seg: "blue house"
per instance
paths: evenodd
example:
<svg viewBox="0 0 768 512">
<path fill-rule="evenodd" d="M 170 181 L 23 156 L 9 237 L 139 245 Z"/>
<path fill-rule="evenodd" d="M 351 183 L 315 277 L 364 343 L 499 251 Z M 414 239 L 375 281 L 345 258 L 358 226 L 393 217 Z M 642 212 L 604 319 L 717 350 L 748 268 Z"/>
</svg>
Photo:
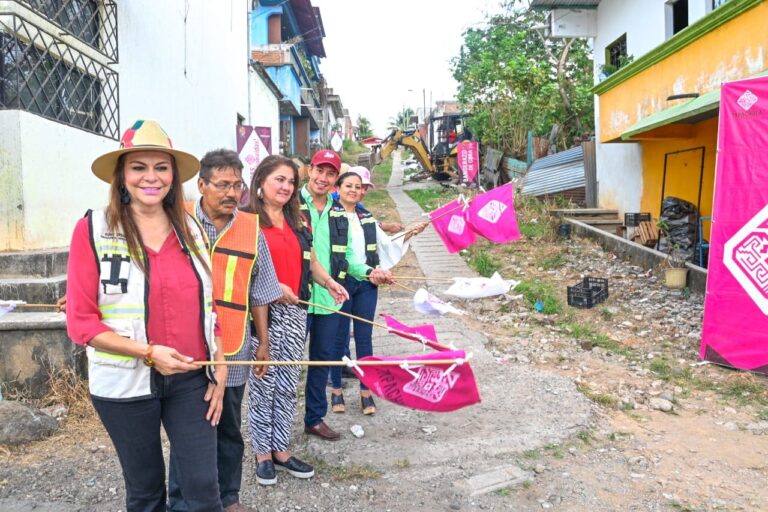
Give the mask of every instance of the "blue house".
<svg viewBox="0 0 768 512">
<path fill-rule="evenodd" d="M 261 63 L 281 92 L 280 109 L 279 150 L 282 154 L 309 157 L 322 143 L 322 134 L 327 132 L 322 100 L 324 84 L 319 67 L 320 59 L 326 57 L 323 42 L 325 33 L 319 8 L 313 7 L 310 0 L 260 0 L 254 3 L 250 21 L 250 42 L 252 59 Z"/>
</svg>

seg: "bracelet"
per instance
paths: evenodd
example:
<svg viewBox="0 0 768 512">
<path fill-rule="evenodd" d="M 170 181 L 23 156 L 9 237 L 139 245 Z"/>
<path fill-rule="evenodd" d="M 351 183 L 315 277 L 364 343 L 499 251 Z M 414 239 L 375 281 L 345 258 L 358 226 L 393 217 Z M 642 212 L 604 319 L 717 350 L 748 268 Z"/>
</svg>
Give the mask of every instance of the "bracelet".
<svg viewBox="0 0 768 512">
<path fill-rule="evenodd" d="M 326 280 L 323 285 L 323 287 L 327 289 L 328 287 L 328 282 L 334 279 L 333 278 L 332 276 L 329 276 Z"/>
<path fill-rule="evenodd" d="M 155 362 L 151 357 L 153 352 L 154 346 L 155 345 L 148 344 L 147 349 L 144 355 L 143 361 L 145 365 L 149 367 L 153 367 L 155 366 Z"/>
</svg>

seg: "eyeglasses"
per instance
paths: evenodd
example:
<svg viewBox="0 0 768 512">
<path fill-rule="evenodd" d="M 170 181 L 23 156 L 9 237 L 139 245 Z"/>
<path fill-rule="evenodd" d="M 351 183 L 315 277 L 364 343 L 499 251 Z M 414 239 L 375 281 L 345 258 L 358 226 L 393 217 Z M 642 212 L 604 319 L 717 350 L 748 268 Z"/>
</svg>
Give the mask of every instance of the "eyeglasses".
<svg viewBox="0 0 768 512">
<path fill-rule="evenodd" d="M 215 182 L 205 179 L 204 180 L 206 183 L 211 185 L 219 192 L 224 193 L 228 192 L 230 188 L 233 188 L 235 192 L 239 192 L 243 191 L 245 187 L 245 183 L 242 181 L 232 183 L 226 182 Z"/>
</svg>

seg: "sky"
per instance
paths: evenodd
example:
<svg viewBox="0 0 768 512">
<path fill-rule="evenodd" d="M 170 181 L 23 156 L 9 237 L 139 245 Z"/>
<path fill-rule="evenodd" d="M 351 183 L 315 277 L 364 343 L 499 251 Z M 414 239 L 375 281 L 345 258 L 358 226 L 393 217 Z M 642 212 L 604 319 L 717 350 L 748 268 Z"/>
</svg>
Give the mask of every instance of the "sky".
<svg viewBox="0 0 768 512">
<path fill-rule="evenodd" d="M 500 12 L 499 0 L 312 0 L 312 4 L 320 9 L 326 35 L 323 41 L 327 57 L 321 60 L 320 69 L 328 84 L 341 99 L 355 123 L 359 114 L 368 118 L 376 135 L 385 136 L 388 121 L 405 107 L 422 109 L 425 100 L 427 107 L 437 101 L 454 99 L 458 85 L 451 75 L 450 59 L 458 55 L 463 40 L 462 33 L 469 27 L 483 26 L 487 14 Z"/>
</svg>

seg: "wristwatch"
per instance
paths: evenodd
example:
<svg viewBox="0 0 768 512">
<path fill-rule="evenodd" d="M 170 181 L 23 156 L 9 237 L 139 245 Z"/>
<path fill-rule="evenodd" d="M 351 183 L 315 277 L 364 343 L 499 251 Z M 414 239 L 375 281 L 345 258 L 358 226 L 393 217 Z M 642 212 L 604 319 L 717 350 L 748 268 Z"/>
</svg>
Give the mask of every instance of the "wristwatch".
<svg viewBox="0 0 768 512">
<path fill-rule="evenodd" d="M 148 344 L 147 347 L 143 360 L 144 364 L 149 367 L 153 367 L 155 366 L 155 362 L 151 357 L 153 352 L 154 346 L 155 345 Z"/>
</svg>

